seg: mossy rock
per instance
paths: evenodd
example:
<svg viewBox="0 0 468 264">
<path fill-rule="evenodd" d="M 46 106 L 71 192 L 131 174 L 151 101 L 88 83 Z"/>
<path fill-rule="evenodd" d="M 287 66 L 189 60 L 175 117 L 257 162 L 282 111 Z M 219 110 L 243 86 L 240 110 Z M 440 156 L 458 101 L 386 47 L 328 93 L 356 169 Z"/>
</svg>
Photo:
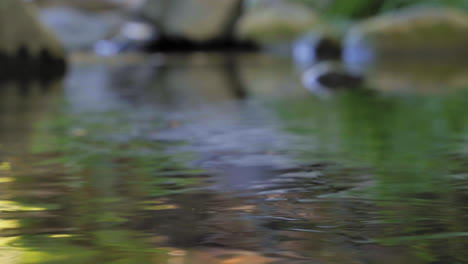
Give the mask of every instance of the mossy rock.
<svg viewBox="0 0 468 264">
<path fill-rule="evenodd" d="M 345 59 L 350 62 L 368 62 L 374 60 L 399 57 L 403 58 L 412 57 L 445 57 L 449 56 L 464 57 L 468 57 L 468 52 L 466 49 L 468 42 L 468 14 L 459 10 L 444 8 L 422 7 L 413 7 L 368 19 L 356 25 L 349 30 L 345 39 Z"/>
<path fill-rule="evenodd" d="M 33 5 L 19 0 L 0 0 L 0 53 L 6 56 L 15 56 L 16 54 L 26 52 L 28 56 L 36 58 L 46 53 L 52 58 L 64 60 L 65 55 L 64 50 L 62 46 L 52 33 L 41 24 L 37 18 L 37 11 Z"/>
<path fill-rule="evenodd" d="M 51 32 L 42 25 L 40 23 L 37 18 L 37 13 L 33 5 L 17 0 L 0 0 L 0 82 L 6 80 L 19 80 L 24 81 L 32 79 L 50 80 L 62 76 L 65 71 L 65 53 L 63 47 Z"/>
<path fill-rule="evenodd" d="M 317 30 L 320 31 L 324 30 L 322 22 L 317 14 L 313 10 L 306 6 L 298 3 L 283 1 L 274 1 L 270 3 L 266 2 L 262 4 L 253 5 L 245 11 L 239 22 L 237 35 L 242 39 L 250 39 L 265 44 L 270 44 L 291 42 L 305 33 Z"/>
<path fill-rule="evenodd" d="M 142 8 L 142 15 L 157 25 L 162 34 L 170 36 L 176 36 L 199 42 L 204 42 L 211 41 L 215 39 L 223 39 L 232 38 L 235 25 L 240 15 L 242 8 L 242 0 L 147 0 L 146 4 Z"/>
<path fill-rule="evenodd" d="M 102 0 L 69 0 L 65 1 L 61 0 L 35 0 L 38 6 L 42 8 L 59 7 L 69 7 L 79 9 L 85 11 L 96 12 L 114 10 L 122 9 L 126 7 L 130 7 L 134 1 L 124 1 Z"/>
</svg>

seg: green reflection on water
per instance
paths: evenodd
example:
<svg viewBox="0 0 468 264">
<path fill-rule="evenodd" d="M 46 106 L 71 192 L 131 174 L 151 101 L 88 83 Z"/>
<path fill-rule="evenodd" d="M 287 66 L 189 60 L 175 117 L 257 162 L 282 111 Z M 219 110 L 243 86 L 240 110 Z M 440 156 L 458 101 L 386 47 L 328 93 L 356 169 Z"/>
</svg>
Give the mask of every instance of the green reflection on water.
<svg viewBox="0 0 468 264">
<path fill-rule="evenodd" d="M 8 212 L 0 226 L 2 236 L 0 252 L 2 263 L 150 263 L 165 263 L 168 257 L 167 252 L 158 240 L 165 241 L 156 230 L 149 232 L 143 228 L 152 215 L 178 209 L 177 205 L 164 198 L 181 192 L 199 183 L 204 176 L 201 171 L 186 168 L 183 164 L 188 158 L 183 156 L 176 157 L 163 154 L 167 144 L 144 139 L 142 134 L 155 131 L 162 126 L 162 121 L 155 117 L 144 122 L 153 124 L 145 129 L 139 127 L 140 121 L 126 111 L 117 111 L 102 113 L 70 113 L 65 107 L 36 122 L 31 130 L 30 151 L 22 151 L 22 156 L 14 157 L 12 173 L 15 180 L 5 182 L 8 186 L 8 199 L 0 204 L 3 213 Z"/>
<path fill-rule="evenodd" d="M 21 151 L 13 151 L 0 163 L 6 176 L 0 183 L 1 193 L 0 206 L 1 214 L 0 263 L 171 263 L 164 246 L 168 244 L 188 248 L 200 245 L 200 234 L 220 234 L 217 224 L 235 234 L 228 245 L 247 245 L 250 250 L 262 246 L 255 234 L 245 239 L 242 227 L 230 231 L 230 223 L 240 220 L 224 208 L 240 210 L 245 221 L 257 228 L 255 212 L 249 213 L 244 203 L 230 197 L 213 200 L 209 192 L 170 199 L 174 195 L 198 185 L 204 176 L 202 172 L 185 167 L 179 154 L 165 154 L 166 144 L 145 139 L 147 132 L 156 133 L 164 123 L 158 115 L 146 120 L 132 108 L 102 113 L 74 113 L 60 108 L 57 115 L 50 110 L 40 118 L 32 100 L 23 100 L 18 105 L 10 104 L 6 115 L 0 112 L 0 143 L 7 144 L 1 151 L 14 149 L 14 140 L 23 139 Z M 401 252 L 407 249 L 423 263 L 466 263 L 466 202 L 467 181 L 466 144 L 467 118 L 464 104 L 467 94 L 464 90 L 453 94 L 388 96 L 363 92 L 339 94 L 328 100 L 319 100 L 312 97 L 293 98 L 297 92 L 288 90 L 297 76 L 285 76 L 284 62 L 272 67 L 253 67 L 246 70 L 255 84 L 248 87 L 259 100 L 274 94 L 283 86 L 284 101 L 274 106 L 288 132 L 301 135 L 311 141 L 300 146 L 288 146 L 291 153 L 299 152 L 303 162 L 319 161 L 334 162 L 346 168 L 360 167 L 369 175 L 367 184 L 359 185 L 362 180 L 357 173 L 344 170 L 324 174 L 325 183 L 315 183 L 320 189 L 303 195 L 317 204 L 297 204 L 288 199 L 269 213 L 302 219 L 302 213 L 306 212 L 303 223 L 280 221 L 279 231 L 261 227 L 260 237 L 265 236 L 272 244 L 282 242 L 271 234 L 295 228 L 301 243 L 285 246 L 294 253 L 347 255 L 349 250 L 358 248 L 366 255 L 368 249 L 355 244 L 375 241 L 385 246 L 374 248 L 380 259 L 391 246 L 399 246 L 398 255 L 405 260 L 410 259 Z M 330 191 L 336 202 L 322 204 L 313 194 Z M 318 226 L 328 226 L 322 236 L 305 236 L 306 230 L 313 230 Z M 343 240 L 343 235 L 353 240 L 344 242 L 346 251 L 332 245 Z M 215 217 L 213 226 L 206 226 L 206 218 Z M 262 199 L 258 199 L 253 207 L 263 207 Z M 8 125 L 10 129 L 9 136 L 2 132 Z M 345 189 L 356 183 L 362 188 Z M 355 201 L 367 201 L 363 207 Z"/>
<path fill-rule="evenodd" d="M 339 164 L 350 167 L 369 168 L 368 184 L 341 193 L 328 196 L 342 199 L 353 198 L 368 198 L 375 201 L 378 208 L 378 216 L 371 220 L 382 232 L 374 238 L 384 245 L 406 245 L 421 259 L 421 263 L 432 263 L 431 261 L 449 261 L 443 263 L 465 263 L 468 259 L 463 249 L 467 242 L 468 235 L 466 225 L 468 218 L 465 200 L 468 196 L 466 191 L 468 166 L 466 152 L 466 140 L 468 133 L 468 111 L 466 107 L 467 91 L 463 90 L 456 93 L 431 95 L 416 94 L 401 96 L 384 95 L 366 91 L 339 94 L 327 100 L 321 100 L 314 98 L 303 98 L 281 103 L 276 106 L 280 117 L 284 121 L 287 130 L 306 137 L 310 141 L 301 152 L 300 159 L 304 161 L 339 161 Z M 352 182 L 354 176 L 345 174 L 340 179 Z"/>
</svg>

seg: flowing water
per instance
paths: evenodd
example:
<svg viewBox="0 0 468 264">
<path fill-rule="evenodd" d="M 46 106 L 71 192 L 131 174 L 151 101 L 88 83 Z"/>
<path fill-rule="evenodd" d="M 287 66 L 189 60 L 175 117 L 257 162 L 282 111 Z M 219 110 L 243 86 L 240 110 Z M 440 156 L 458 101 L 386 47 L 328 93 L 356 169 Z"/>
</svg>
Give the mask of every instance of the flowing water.
<svg viewBox="0 0 468 264">
<path fill-rule="evenodd" d="M 300 84 L 300 74 L 289 60 L 258 55 L 192 55 L 150 56 L 126 55 L 105 59 L 87 55 L 75 56 L 65 81 L 47 82 L 9 82 L 0 84 L 0 264 L 88 263 L 147 264 L 380 263 L 445 263 L 449 264 L 468 263 L 468 122 L 466 66 L 453 63 L 389 63 L 371 74 L 365 89 L 339 93 L 323 99 L 308 93 Z"/>
</svg>

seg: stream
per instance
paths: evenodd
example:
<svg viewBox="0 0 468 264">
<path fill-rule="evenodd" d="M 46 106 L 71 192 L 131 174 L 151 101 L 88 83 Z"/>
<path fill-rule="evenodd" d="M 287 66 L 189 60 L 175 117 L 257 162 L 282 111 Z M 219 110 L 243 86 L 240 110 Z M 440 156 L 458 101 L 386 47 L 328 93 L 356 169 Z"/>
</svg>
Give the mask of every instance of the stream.
<svg viewBox="0 0 468 264">
<path fill-rule="evenodd" d="M 302 87 L 298 70 L 289 59 L 255 54 L 210 54 L 196 53 L 188 55 L 147 55 L 129 54 L 106 58 L 83 54 L 73 55 L 68 74 L 64 80 L 0 82 L 0 264 L 83 264 L 87 263 L 118 264 L 256 264 L 363 263 L 459 264 L 468 262 L 468 112 L 467 65 L 457 64 L 390 62 L 369 75 L 366 89 L 338 93 L 326 98 L 315 96 Z"/>
</svg>

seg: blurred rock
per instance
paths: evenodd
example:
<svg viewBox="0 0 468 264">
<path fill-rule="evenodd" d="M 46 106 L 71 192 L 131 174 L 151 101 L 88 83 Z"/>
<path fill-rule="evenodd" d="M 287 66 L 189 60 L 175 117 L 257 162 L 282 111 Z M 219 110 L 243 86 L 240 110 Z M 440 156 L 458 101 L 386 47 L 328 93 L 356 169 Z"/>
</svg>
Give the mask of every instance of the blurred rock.
<svg viewBox="0 0 468 264">
<path fill-rule="evenodd" d="M 245 13 L 239 22 L 238 31 L 238 36 L 243 39 L 251 39 L 266 44 L 291 42 L 300 36 L 308 32 L 316 30 L 322 31 L 324 29 L 318 16 L 313 10 L 304 5 L 297 3 L 293 3 L 285 1 L 249 1 L 248 7 Z"/>
<path fill-rule="evenodd" d="M 342 63 L 326 61 L 313 66 L 303 73 L 302 81 L 305 88 L 318 95 L 327 95 L 336 91 L 357 88 L 363 85 L 364 81 L 364 78 L 358 74 L 350 71 L 341 64 Z"/>
<path fill-rule="evenodd" d="M 402 58 L 410 56 L 415 57 L 436 58 L 452 56 L 453 57 L 468 57 L 468 52 L 466 49 L 468 42 L 468 15 L 462 11 L 451 9 L 424 7 L 415 7 L 403 10 L 368 19 L 354 26 L 348 33 L 345 39 L 345 45 L 344 56 L 346 61 L 351 64 L 363 64 L 379 59 L 400 57 Z"/>
<path fill-rule="evenodd" d="M 122 25 L 122 26 L 118 33 L 110 39 L 106 40 L 101 40 L 97 42 L 94 46 L 94 50 L 96 54 L 104 56 L 111 56 L 119 53 L 131 51 L 140 51 L 145 49 L 146 45 L 151 42 L 156 40 L 158 35 L 155 27 L 151 24 L 139 21 L 129 21 Z"/>
<path fill-rule="evenodd" d="M 50 58 L 60 59 L 64 59 L 65 54 L 61 44 L 57 40 L 53 34 L 41 24 L 37 18 L 37 11 L 33 5 L 19 0 L 1 0 L 0 9 L 0 53 L 7 56 L 15 56 L 19 53 L 25 57 L 32 57 L 36 58 L 40 56 L 46 56 Z"/>
<path fill-rule="evenodd" d="M 340 60 L 342 56 L 342 49 L 340 41 L 334 37 L 314 32 L 312 32 L 305 35 L 294 42 L 292 47 L 292 51 L 294 62 L 298 65 L 300 69 L 304 70 L 310 67 L 319 62 L 329 60 Z"/>
<path fill-rule="evenodd" d="M 40 13 L 40 17 L 43 22 L 53 30 L 64 45 L 66 49 L 71 50 L 89 49 L 93 48 L 94 44 L 115 34 L 124 23 L 125 17 L 120 14 L 113 12 L 108 12 L 92 13 L 72 8 L 62 7 L 52 7 L 42 9 Z"/>
<path fill-rule="evenodd" d="M 231 39 L 234 33 L 234 28 L 242 9 L 242 0 L 147 0 L 146 4 L 142 7 L 141 12 L 143 16 L 157 25 L 162 34 L 170 36 L 174 36 L 186 38 L 194 41 L 201 42 L 211 41 L 215 39 Z"/>
<path fill-rule="evenodd" d="M 97 12 L 104 11 L 120 9 L 125 10 L 133 10 L 137 8 L 141 7 L 144 0 L 65 0 L 31 0 L 37 3 L 41 8 L 58 7 L 67 7 L 84 10 L 85 11 Z"/>
</svg>

